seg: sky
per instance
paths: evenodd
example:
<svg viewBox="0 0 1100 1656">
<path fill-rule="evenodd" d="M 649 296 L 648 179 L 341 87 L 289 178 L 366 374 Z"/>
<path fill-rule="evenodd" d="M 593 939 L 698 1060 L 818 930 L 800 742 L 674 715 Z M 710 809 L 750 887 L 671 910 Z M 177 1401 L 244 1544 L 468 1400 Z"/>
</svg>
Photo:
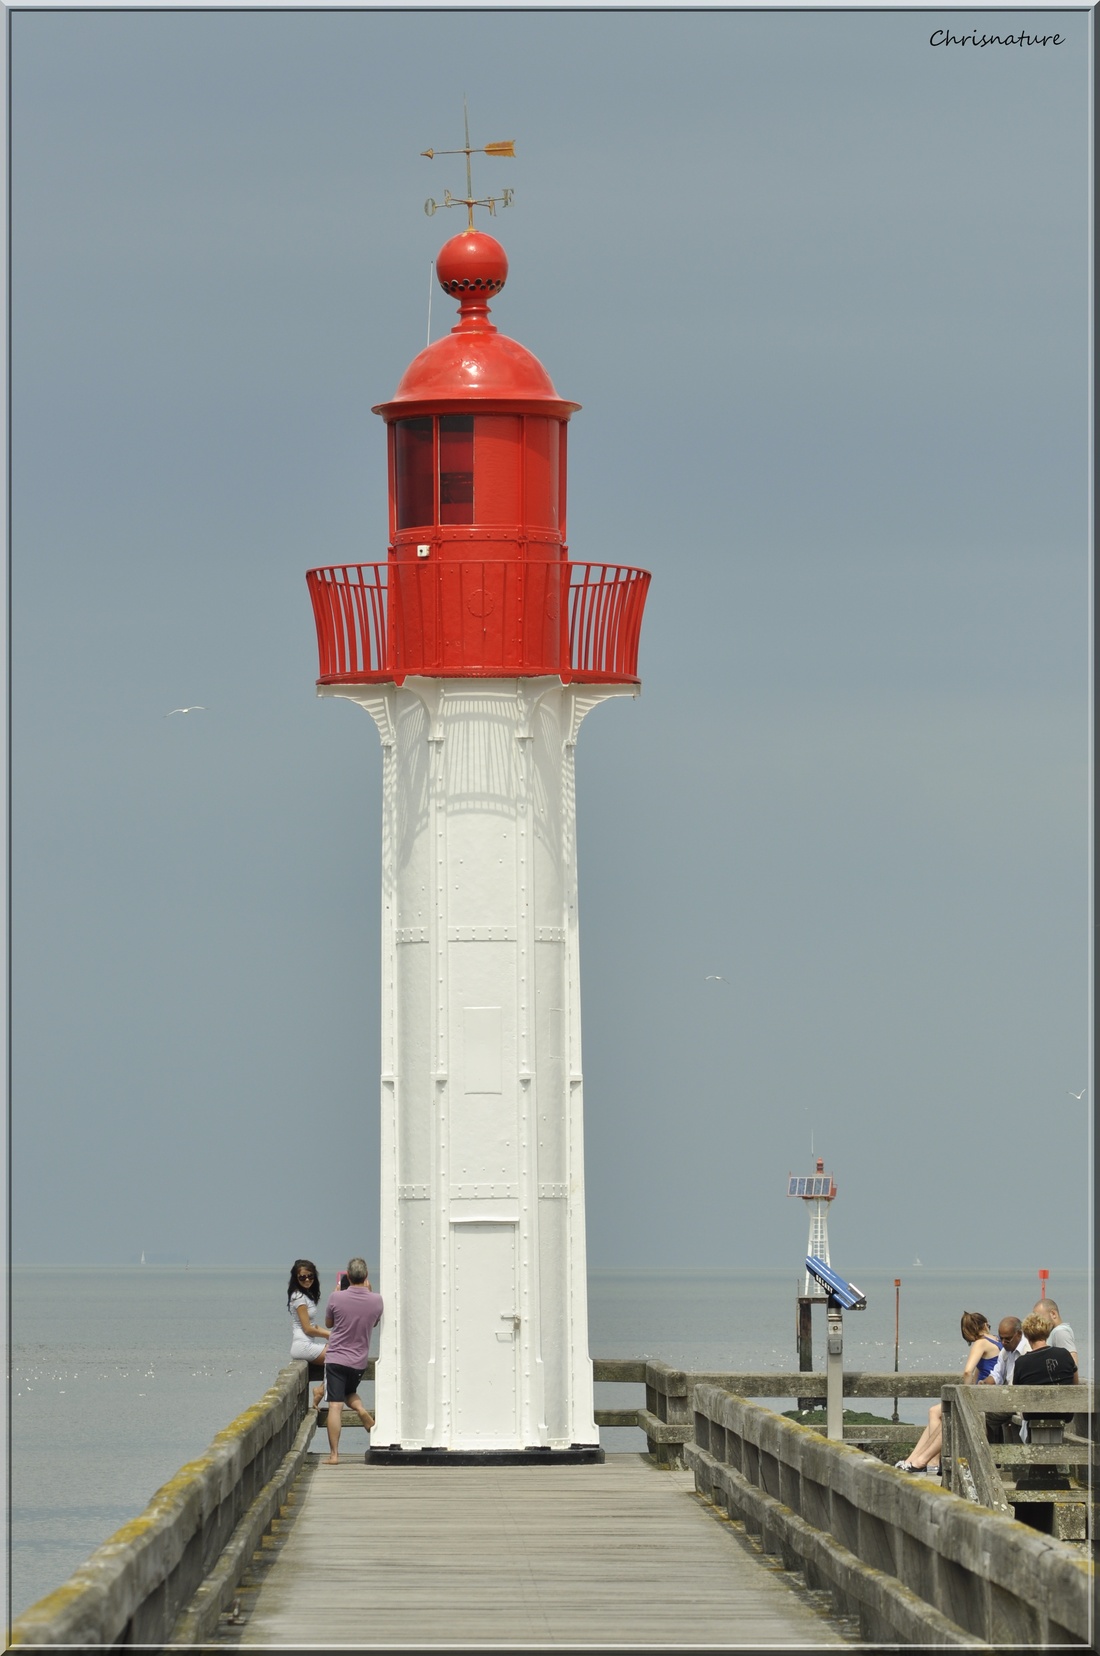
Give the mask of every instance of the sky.
<svg viewBox="0 0 1100 1656">
<path fill-rule="evenodd" d="M 577 750 L 588 1244 L 592 1267 L 801 1266 L 807 1219 L 785 1185 L 821 1154 L 839 1189 L 829 1220 L 833 1264 L 1067 1266 L 1086 1262 L 1091 1218 L 1089 1082 L 1089 737 L 1088 16 L 1084 11 L 974 13 L 987 32 L 1062 33 L 1057 47 L 932 47 L 929 35 L 962 12 L 15 12 L 11 25 L 11 1219 L 14 1262 L 337 1262 L 378 1247 L 380 760 L 375 728 L 351 703 L 320 699 L 306 568 L 386 556 L 384 401 L 426 338 L 431 259 L 460 221 L 421 205 L 463 185 L 461 165 L 419 154 L 460 145 L 465 92 L 474 144 L 515 138 L 516 160 L 474 163 L 477 193 L 511 186 L 515 202 L 493 222 L 511 263 L 493 320 L 542 359 L 560 394 L 583 404 L 570 431 L 570 553 L 652 570 L 637 701 L 614 701 L 587 720 Z M 449 325 L 451 302 L 435 292 L 432 337 Z"/>
</svg>

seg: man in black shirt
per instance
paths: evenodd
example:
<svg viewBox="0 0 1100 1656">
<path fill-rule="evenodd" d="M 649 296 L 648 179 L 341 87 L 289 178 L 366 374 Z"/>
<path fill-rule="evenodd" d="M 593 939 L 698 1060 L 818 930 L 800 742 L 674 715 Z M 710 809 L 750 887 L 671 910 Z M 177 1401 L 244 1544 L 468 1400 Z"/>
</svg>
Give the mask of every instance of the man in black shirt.
<svg viewBox="0 0 1100 1656">
<path fill-rule="evenodd" d="M 1032 1348 L 1016 1359 L 1013 1375 L 1013 1385 L 1073 1385 L 1077 1379 L 1077 1366 L 1072 1353 L 1064 1347 L 1047 1345 L 1047 1339 L 1052 1329 L 1049 1321 L 1035 1312 L 1023 1320 L 1023 1332 Z"/>
<path fill-rule="evenodd" d="M 1013 1386 L 1046 1386 L 1073 1387 L 1077 1381 L 1077 1367 L 1072 1352 L 1064 1346 L 1052 1346 L 1047 1343 L 1053 1325 L 1048 1318 L 1034 1312 L 1023 1320 L 1023 1331 L 1031 1346 L 1031 1350 L 1016 1359 L 1013 1377 Z M 1068 1490 L 1071 1485 L 1061 1466 L 1032 1464 L 1029 1468 L 1021 1468 L 1016 1485 L 1016 1490 Z M 1023 1511 L 1016 1507 L 1016 1516 L 1038 1525 L 1038 1510 L 1025 1507 Z M 1043 1409 L 1045 1421 L 1068 1423 L 1074 1416 L 1070 1413 L 1048 1413 Z M 1032 1410 L 1035 1429 L 1039 1426 L 1037 1411 Z M 1051 1455 L 1057 1456 L 1057 1443 L 1051 1443 Z"/>
</svg>

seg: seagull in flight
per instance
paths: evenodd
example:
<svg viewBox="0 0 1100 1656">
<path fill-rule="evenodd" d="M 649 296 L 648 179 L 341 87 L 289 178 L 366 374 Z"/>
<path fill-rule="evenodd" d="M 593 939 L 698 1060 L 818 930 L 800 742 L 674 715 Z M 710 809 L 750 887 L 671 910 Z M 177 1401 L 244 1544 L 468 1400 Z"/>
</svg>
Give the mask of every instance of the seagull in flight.
<svg viewBox="0 0 1100 1656">
<path fill-rule="evenodd" d="M 175 714 L 187 714 L 193 711 L 199 711 L 206 710 L 205 706 L 197 705 L 192 706 L 177 708 L 164 715 L 164 717 L 169 717 Z"/>
<path fill-rule="evenodd" d="M 704 981 L 719 981 L 728 984 L 729 980 L 722 976 L 715 974 L 708 974 Z"/>
<path fill-rule="evenodd" d="M 1083 1098 L 1086 1089 L 1084 1088 L 1079 1092 L 1074 1093 L 1071 1089 L 1068 1095 L 1079 1101 Z"/>
</svg>

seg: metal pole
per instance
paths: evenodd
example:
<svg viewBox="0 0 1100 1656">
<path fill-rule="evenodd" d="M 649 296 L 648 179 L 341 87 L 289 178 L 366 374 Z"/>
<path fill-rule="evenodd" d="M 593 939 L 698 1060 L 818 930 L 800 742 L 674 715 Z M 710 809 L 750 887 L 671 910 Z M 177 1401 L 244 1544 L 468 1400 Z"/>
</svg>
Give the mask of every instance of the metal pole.
<svg viewBox="0 0 1100 1656">
<path fill-rule="evenodd" d="M 899 1371 L 899 1303 L 901 1279 L 894 1279 L 895 1293 L 895 1356 L 894 1371 L 896 1375 Z M 892 1423 L 899 1423 L 898 1399 L 895 1395 L 893 1403 Z"/>
<path fill-rule="evenodd" d="M 842 1311 L 830 1302 L 827 1307 L 827 1363 L 826 1434 L 829 1439 L 843 1440 L 843 1334 Z"/>
</svg>

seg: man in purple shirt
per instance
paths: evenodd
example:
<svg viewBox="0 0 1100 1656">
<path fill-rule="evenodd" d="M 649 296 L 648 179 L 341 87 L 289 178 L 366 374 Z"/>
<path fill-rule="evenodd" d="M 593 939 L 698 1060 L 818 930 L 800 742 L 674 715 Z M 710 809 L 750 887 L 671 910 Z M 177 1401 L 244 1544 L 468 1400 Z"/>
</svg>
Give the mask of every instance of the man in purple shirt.
<svg viewBox="0 0 1100 1656">
<path fill-rule="evenodd" d="M 330 1451 L 326 1464 L 339 1464 L 338 1448 L 342 1425 L 342 1410 L 345 1403 L 357 1414 L 368 1431 L 374 1424 L 374 1417 L 366 1410 L 358 1396 L 358 1386 L 368 1361 L 371 1334 L 382 1313 L 383 1301 L 370 1287 L 366 1262 L 360 1256 L 349 1260 L 347 1268 L 348 1288 L 331 1294 L 326 1307 L 325 1325 L 332 1330 L 325 1356 L 326 1387 L 328 1400 L 327 1427 Z"/>
</svg>

